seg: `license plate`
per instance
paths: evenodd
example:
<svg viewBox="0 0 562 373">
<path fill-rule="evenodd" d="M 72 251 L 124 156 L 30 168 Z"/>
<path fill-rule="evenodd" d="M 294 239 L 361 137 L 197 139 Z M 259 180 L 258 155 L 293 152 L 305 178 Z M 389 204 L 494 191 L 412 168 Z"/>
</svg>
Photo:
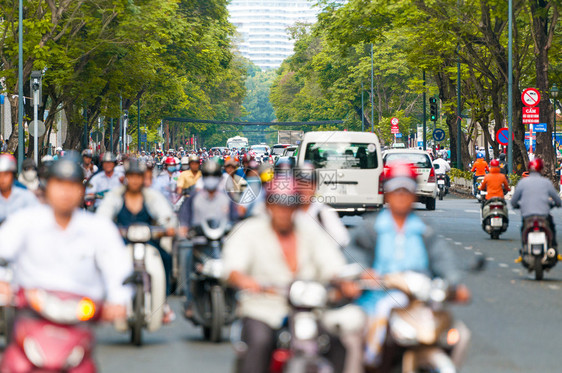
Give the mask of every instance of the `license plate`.
<svg viewBox="0 0 562 373">
<path fill-rule="evenodd" d="M 339 194 L 344 195 L 348 195 L 350 196 L 357 195 L 357 190 L 356 185 L 346 184 L 341 184 L 338 186 L 338 190 Z"/>
<path fill-rule="evenodd" d="M 491 221 L 491 226 L 494 227 L 501 227 L 503 224 L 502 218 L 492 218 Z"/>
<path fill-rule="evenodd" d="M 444 185 L 445 183 L 445 181 L 443 180 L 438 180 L 438 185 Z"/>
</svg>

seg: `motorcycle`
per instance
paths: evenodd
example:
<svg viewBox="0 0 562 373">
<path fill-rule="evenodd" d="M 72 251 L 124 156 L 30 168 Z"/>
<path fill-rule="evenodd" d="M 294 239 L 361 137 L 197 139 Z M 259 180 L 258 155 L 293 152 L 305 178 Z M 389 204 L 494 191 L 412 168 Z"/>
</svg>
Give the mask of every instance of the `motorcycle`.
<svg viewBox="0 0 562 373">
<path fill-rule="evenodd" d="M 439 200 L 443 200 L 444 196 L 449 192 L 448 187 L 446 181 L 446 174 L 437 174 L 436 177 L 437 181 L 438 191 Z"/>
<path fill-rule="evenodd" d="M 413 272 L 406 272 L 386 275 L 382 281 L 366 280 L 361 280 L 360 283 L 364 289 L 388 289 L 399 290 L 409 297 L 409 302 L 406 306 L 392 310 L 389 318 L 387 339 L 392 345 L 396 345 L 402 351 L 401 364 L 403 373 L 418 372 L 457 372 L 453 356 L 454 347 L 467 346 L 469 333 L 468 328 L 461 322 L 454 319 L 451 313 L 446 307 L 447 302 L 454 298 L 454 293 L 443 279 L 431 279 L 425 275 Z"/>
<path fill-rule="evenodd" d="M 535 280 L 542 280 L 544 276 L 544 271 L 548 271 L 555 266 L 558 260 L 557 248 L 552 247 L 553 238 L 553 234 L 550 228 L 549 222 L 545 216 L 531 216 L 526 218 L 523 223 L 523 232 L 522 230 L 523 244 L 522 257 L 521 261 L 523 265 L 530 272 L 535 271 Z"/>
<path fill-rule="evenodd" d="M 91 212 L 95 212 L 96 208 L 96 204 L 97 200 L 100 200 L 104 198 L 105 193 L 109 192 L 108 191 L 108 190 L 90 195 L 86 195 L 84 198 L 84 209 L 87 211 Z"/>
<path fill-rule="evenodd" d="M 187 269 L 187 273 L 191 273 L 188 284 L 192 295 L 193 303 L 193 315 L 188 319 L 193 323 L 202 327 L 204 338 L 209 341 L 217 343 L 221 342 L 223 338 L 222 330 L 223 326 L 231 324 L 235 319 L 236 300 L 234 289 L 227 287 L 221 282 L 222 268 L 221 252 L 223 239 L 226 235 L 230 227 L 228 220 L 224 219 L 220 221 L 211 220 L 202 222 L 200 226 L 194 227 L 190 233 L 193 257 L 191 267 Z"/>
<path fill-rule="evenodd" d="M 484 202 L 481 215 L 482 215 L 482 229 L 490 235 L 492 239 L 499 239 L 501 233 L 505 232 L 507 230 L 509 221 L 507 204 L 503 198 L 495 197 Z"/>
<path fill-rule="evenodd" d="M 101 314 L 102 303 L 74 294 L 36 289 L 20 289 L 13 300 L 18 311 L 13 331 L 14 337 L 8 346 L 0 364 L 0 371 L 5 372 L 28 372 L 32 371 L 73 372 L 95 372 L 96 368 L 92 354 L 95 343 L 95 336 L 90 324 L 97 320 Z"/>
<path fill-rule="evenodd" d="M 150 244 L 150 240 L 156 240 L 166 236 L 164 229 L 143 224 L 134 224 L 125 229 L 119 229 L 128 242 L 128 246 L 134 265 L 134 273 L 126 279 L 125 284 L 131 284 L 135 286 L 134 295 L 128 308 L 128 319 L 126 324 L 115 324 L 116 329 L 123 332 L 130 331 L 131 335 L 131 343 L 137 346 L 142 345 L 142 332 L 144 328 L 151 332 L 158 330 L 162 326 L 163 306 L 166 301 L 166 276 L 163 263 L 160 254 L 156 248 Z"/>
</svg>

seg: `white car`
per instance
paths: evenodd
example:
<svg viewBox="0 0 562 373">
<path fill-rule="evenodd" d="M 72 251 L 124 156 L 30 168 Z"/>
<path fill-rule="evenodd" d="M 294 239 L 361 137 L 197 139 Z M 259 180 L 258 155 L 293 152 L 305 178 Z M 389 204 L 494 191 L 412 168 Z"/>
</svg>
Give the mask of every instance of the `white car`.
<svg viewBox="0 0 562 373">
<path fill-rule="evenodd" d="M 436 182 L 436 175 L 431 158 L 427 152 L 422 150 L 406 149 L 393 149 L 385 152 L 383 156 L 383 162 L 385 165 L 394 161 L 402 161 L 414 164 L 418 171 L 418 185 L 416 194 L 418 197 L 419 202 L 425 204 L 428 210 L 435 210 L 436 200 L 438 189 Z"/>
<path fill-rule="evenodd" d="M 306 132 L 297 151 L 297 166 L 309 162 L 313 164 L 317 170 L 318 180 L 317 191 L 326 203 L 335 209 L 341 215 L 360 214 L 364 212 L 379 209 L 383 204 L 383 195 L 381 181 L 383 169 L 380 146 L 378 138 L 375 134 L 363 132 L 329 131 L 322 132 Z"/>
</svg>

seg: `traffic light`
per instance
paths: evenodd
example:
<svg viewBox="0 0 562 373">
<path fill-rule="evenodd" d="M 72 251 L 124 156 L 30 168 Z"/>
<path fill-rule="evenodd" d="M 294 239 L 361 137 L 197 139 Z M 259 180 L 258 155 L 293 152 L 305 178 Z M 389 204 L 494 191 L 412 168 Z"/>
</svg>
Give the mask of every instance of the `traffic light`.
<svg viewBox="0 0 562 373">
<path fill-rule="evenodd" d="M 430 103 L 430 120 L 436 122 L 438 117 L 438 113 L 437 100 L 435 97 L 430 97 L 429 101 Z"/>
</svg>

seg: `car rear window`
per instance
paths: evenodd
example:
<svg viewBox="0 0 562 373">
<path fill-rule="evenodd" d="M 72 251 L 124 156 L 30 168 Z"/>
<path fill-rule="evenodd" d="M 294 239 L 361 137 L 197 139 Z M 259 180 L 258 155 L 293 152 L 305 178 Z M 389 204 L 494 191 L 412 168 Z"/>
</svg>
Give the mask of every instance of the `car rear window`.
<svg viewBox="0 0 562 373">
<path fill-rule="evenodd" d="M 378 162 L 375 144 L 363 143 L 337 142 L 324 142 L 320 143 L 308 143 L 306 147 L 305 156 L 305 160 L 313 163 L 316 168 L 339 169 L 374 169 L 378 167 Z"/>
<path fill-rule="evenodd" d="M 282 155 L 286 147 L 284 146 L 274 146 L 272 150 L 272 154 L 275 155 Z"/>
<path fill-rule="evenodd" d="M 386 164 L 396 161 L 403 161 L 413 163 L 415 167 L 422 168 L 431 168 L 432 166 L 431 161 L 429 156 L 425 154 L 413 153 L 392 153 L 386 155 L 385 160 Z"/>
</svg>

